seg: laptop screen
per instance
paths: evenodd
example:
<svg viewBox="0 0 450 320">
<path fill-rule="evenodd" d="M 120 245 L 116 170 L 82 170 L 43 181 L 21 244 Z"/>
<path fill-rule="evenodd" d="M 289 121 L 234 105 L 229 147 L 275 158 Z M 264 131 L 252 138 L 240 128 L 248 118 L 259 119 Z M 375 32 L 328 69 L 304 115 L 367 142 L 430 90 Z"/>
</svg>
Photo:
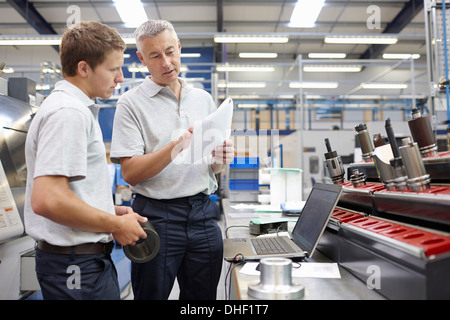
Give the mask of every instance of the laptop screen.
<svg viewBox="0 0 450 320">
<path fill-rule="evenodd" d="M 292 239 L 299 247 L 307 252 L 311 257 L 316 247 L 319 239 L 325 229 L 329 219 L 339 199 L 342 190 L 342 186 L 334 184 L 328 184 L 316 183 L 313 188 L 305 204 L 301 214 L 297 222 L 291 235 Z"/>
</svg>

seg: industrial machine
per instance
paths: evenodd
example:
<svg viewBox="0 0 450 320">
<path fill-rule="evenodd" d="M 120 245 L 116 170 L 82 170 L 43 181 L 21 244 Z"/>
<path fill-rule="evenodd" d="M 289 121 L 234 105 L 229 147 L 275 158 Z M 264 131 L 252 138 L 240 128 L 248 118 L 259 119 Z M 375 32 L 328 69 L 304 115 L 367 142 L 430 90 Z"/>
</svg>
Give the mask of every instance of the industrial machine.
<svg viewBox="0 0 450 320">
<path fill-rule="evenodd" d="M 35 241 L 25 234 L 23 220 L 23 210 L 25 197 L 26 171 L 24 148 L 27 131 L 33 116 L 37 109 L 26 102 L 7 95 L 7 91 L 14 96 L 21 88 L 26 91 L 28 87 L 3 85 L 4 90 L 0 95 L 0 229 L 0 299 L 20 299 L 25 298 L 35 290 L 39 290 L 33 266 L 34 259 L 31 255 L 34 250 Z M 0 78 L 1 83 L 7 84 L 6 80 Z M 24 99 L 28 98 L 28 94 L 23 94 Z"/>
<path fill-rule="evenodd" d="M 326 140 L 328 151 L 324 156 L 329 175 L 333 183 L 344 185 L 344 191 L 334 212 L 319 247 L 324 253 L 365 282 L 370 289 L 376 290 L 390 299 L 450 299 L 450 203 L 450 151 L 437 152 L 435 135 L 431 128 L 428 116 L 420 113 L 417 109 L 413 109 L 412 116 L 408 123 L 412 137 L 404 137 L 399 143 L 389 119 L 385 123 L 386 134 L 379 132 L 373 133 L 373 141 L 364 123 L 354 127 L 362 149 L 363 160 L 349 165 L 347 172 L 347 180 L 337 151 L 333 151 Z"/>
<path fill-rule="evenodd" d="M 328 173 L 334 183 L 343 184 L 344 190 L 319 247 L 325 253 L 367 284 L 368 288 L 375 290 L 391 299 L 450 299 L 450 208 L 450 95 L 449 82 L 447 24 L 450 19 L 450 11 L 445 1 L 426 1 L 424 3 L 427 51 L 428 76 L 430 83 L 428 107 L 431 115 L 436 115 L 437 110 L 447 109 L 447 120 L 442 123 L 432 123 L 429 115 L 423 114 L 413 105 L 411 119 L 407 122 L 411 135 L 404 137 L 395 136 L 396 128 L 388 118 L 385 123 L 385 132 L 369 132 L 364 124 L 355 125 L 356 137 L 360 143 L 363 157 L 361 161 L 350 164 L 347 171 L 347 179 L 343 178 L 345 171 L 340 165 L 339 150 L 325 154 Z M 446 125 L 446 130 L 438 130 L 441 125 Z"/>
</svg>

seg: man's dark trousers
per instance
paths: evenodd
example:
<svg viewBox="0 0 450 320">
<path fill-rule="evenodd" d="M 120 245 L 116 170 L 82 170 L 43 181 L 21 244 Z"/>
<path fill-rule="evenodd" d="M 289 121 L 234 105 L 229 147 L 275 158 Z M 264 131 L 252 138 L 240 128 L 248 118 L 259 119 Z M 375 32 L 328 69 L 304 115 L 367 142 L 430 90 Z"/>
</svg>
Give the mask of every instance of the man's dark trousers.
<svg viewBox="0 0 450 320">
<path fill-rule="evenodd" d="M 168 299 L 176 277 L 180 288 L 180 300 L 187 300 L 216 299 L 217 287 L 221 273 L 223 258 L 223 243 L 221 231 L 217 224 L 217 220 L 220 214 L 218 207 L 207 195 L 201 193 L 190 197 L 162 200 L 152 199 L 136 194 L 132 206 L 134 211 L 148 218 L 153 225 L 160 238 L 161 244 L 159 254 L 152 260 L 144 264 L 132 263 L 131 279 L 135 299 L 140 300 L 148 299 L 161 300 Z"/>
</svg>

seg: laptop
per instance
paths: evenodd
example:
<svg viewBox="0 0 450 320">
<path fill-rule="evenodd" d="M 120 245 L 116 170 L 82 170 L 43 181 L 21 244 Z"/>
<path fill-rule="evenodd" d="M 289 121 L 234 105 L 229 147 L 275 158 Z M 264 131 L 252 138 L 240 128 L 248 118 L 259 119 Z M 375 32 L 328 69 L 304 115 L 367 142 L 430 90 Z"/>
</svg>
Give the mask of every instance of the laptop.
<svg viewBox="0 0 450 320">
<path fill-rule="evenodd" d="M 294 260 L 301 260 L 306 257 L 311 257 L 315 251 L 316 247 L 342 192 L 342 186 L 334 184 L 315 183 L 311 191 L 290 237 L 286 236 L 265 237 L 253 238 L 236 238 L 224 239 L 224 260 L 232 262 L 237 258 L 247 261 L 258 261 L 262 258 L 269 257 L 283 257 L 290 258 Z M 257 242 L 270 242 L 273 244 L 262 244 Z"/>
</svg>

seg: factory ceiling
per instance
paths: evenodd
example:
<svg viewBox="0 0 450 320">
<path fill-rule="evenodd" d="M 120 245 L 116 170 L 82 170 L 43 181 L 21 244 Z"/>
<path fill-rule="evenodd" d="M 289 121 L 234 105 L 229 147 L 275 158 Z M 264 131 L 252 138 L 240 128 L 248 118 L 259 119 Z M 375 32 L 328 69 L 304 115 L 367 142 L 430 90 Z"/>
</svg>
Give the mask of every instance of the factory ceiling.
<svg viewBox="0 0 450 320">
<path fill-rule="evenodd" d="M 379 94 L 385 96 L 428 95 L 426 27 L 425 29 L 424 0 L 326 0 L 314 26 L 310 28 L 290 26 L 290 18 L 297 1 L 291 0 L 278 1 L 268 0 L 181 0 L 142 1 L 147 18 L 168 20 L 172 22 L 181 40 L 183 50 L 193 52 L 188 48 L 214 48 L 214 53 L 209 62 L 210 69 L 215 71 L 221 65 L 236 66 L 267 67 L 264 71 L 219 72 L 218 81 L 229 83 L 246 83 L 265 82 L 262 88 L 228 88 L 227 94 L 251 94 L 261 97 L 277 97 L 283 95 L 298 95 L 299 89 L 294 83 L 318 83 L 331 84 L 327 89 L 306 87 L 301 92 L 312 95 L 342 96 Z M 136 27 L 127 27 L 119 15 L 113 0 L 58 1 L 42 0 L 0 0 L 0 39 L 10 36 L 22 36 L 36 37 L 46 35 L 61 35 L 67 27 L 69 22 L 75 19 L 100 21 L 115 28 L 123 35 L 132 35 Z M 58 64 L 57 46 L 16 46 L 0 46 L 0 58 L 24 75 L 36 69 L 43 60 Z M 289 39 L 287 43 L 218 43 L 213 40 L 219 35 L 258 36 L 284 36 Z M 324 41 L 327 36 L 339 37 L 390 36 L 397 38 L 396 44 L 337 44 Z M 399 89 L 383 89 L 375 91 L 361 87 L 364 82 L 407 84 Z M 320 66 L 356 67 L 355 72 L 313 72 L 305 67 Z M 416 54 L 419 59 L 393 60 L 383 59 L 383 54 Z M 241 58 L 240 53 L 267 53 L 276 54 L 276 58 Z M 320 59 L 309 54 L 340 53 L 344 58 Z M 195 60 L 189 60 L 195 66 Z"/>
</svg>

